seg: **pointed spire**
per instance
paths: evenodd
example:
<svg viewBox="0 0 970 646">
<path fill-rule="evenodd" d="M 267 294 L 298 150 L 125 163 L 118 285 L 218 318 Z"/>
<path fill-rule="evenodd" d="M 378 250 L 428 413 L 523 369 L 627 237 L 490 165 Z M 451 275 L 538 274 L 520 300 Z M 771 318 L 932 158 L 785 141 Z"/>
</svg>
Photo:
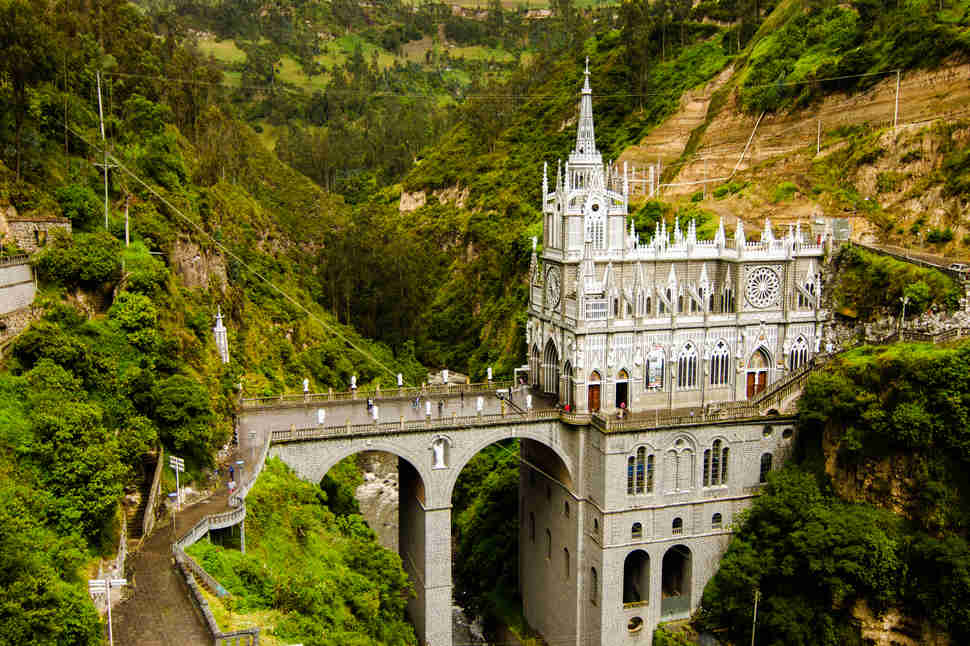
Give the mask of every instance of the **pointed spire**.
<svg viewBox="0 0 970 646">
<path fill-rule="evenodd" d="M 795 238 L 796 244 L 802 244 L 803 240 L 801 230 L 800 224 L 800 220 L 796 221 Z"/>
<path fill-rule="evenodd" d="M 679 226 L 679 216 L 675 217 L 674 242 L 676 244 L 682 242 L 683 236 Z"/>
<path fill-rule="evenodd" d="M 587 56 L 584 83 L 581 94 L 579 119 L 574 154 L 587 157 L 599 154 L 596 148 L 592 104 L 592 92 L 590 83 L 589 60 Z"/>
<path fill-rule="evenodd" d="M 668 286 L 674 286 L 677 284 L 677 280 L 676 275 L 673 264 L 671 264 L 670 269 L 668 274 L 667 283 Z"/>
<path fill-rule="evenodd" d="M 687 237 L 687 243 L 692 245 L 696 243 L 697 240 L 696 235 L 696 220 L 692 218 L 688 226 Z"/>
<path fill-rule="evenodd" d="M 766 217 L 764 227 L 761 238 L 761 242 L 767 242 L 769 243 L 774 242 L 775 239 L 773 233 L 770 222 L 770 218 Z"/>
<path fill-rule="evenodd" d="M 725 247 L 726 239 L 723 218 L 722 216 L 719 220 L 719 225 L 714 240 L 715 244 L 719 249 Z"/>
<path fill-rule="evenodd" d="M 557 191 L 563 191 L 562 178 L 562 164 L 561 159 L 557 159 L 557 168 L 556 185 Z"/>
<path fill-rule="evenodd" d="M 628 199 L 629 191 L 629 184 L 628 165 L 626 161 L 624 161 L 623 174 L 623 193 L 624 199 Z"/>
<path fill-rule="evenodd" d="M 737 220 L 737 226 L 735 236 L 735 245 L 737 249 L 743 249 L 746 243 L 746 240 L 744 230 L 743 220 L 739 217 Z"/>
<path fill-rule="evenodd" d="M 637 237 L 634 220 L 631 216 L 630 220 L 629 233 L 629 245 L 631 248 L 636 246 L 637 241 Z"/>
</svg>

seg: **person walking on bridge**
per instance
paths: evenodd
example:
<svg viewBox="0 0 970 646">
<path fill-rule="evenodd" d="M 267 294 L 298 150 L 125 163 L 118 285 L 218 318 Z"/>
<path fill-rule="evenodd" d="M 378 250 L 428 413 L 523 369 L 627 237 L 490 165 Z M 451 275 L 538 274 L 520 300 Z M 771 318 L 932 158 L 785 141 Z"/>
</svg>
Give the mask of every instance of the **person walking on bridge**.
<svg viewBox="0 0 970 646">
<path fill-rule="evenodd" d="M 444 405 L 443 401 L 439 400 L 438 405 L 438 413 L 440 418 L 443 414 L 443 409 Z"/>
</svg>

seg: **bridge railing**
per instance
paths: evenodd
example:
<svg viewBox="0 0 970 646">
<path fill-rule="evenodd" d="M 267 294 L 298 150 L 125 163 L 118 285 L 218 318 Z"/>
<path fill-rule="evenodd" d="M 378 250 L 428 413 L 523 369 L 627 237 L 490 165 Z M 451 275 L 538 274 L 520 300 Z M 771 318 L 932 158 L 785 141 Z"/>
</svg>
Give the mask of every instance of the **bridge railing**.
<svg viewBox="0 0 970 646">
<path fill-rule="evenodd" d="M 694 413 L 669 414 L 661 411 L 654 414 L 634 415 L 621 419 L 613 419 L 599 412 L 592 414 L 592 424 L 605 432 L 615 432 L 697 424 L 754 419 L 763 417 L 761 409 L 757 406 L 748 405 L 727 409 L 713 409 L 706 411 L 700 410 Z"/>
<path fill-rule="evenodd" d="M 508 389 L 514 385 L 514 381 L 507 380 L 464 384 L 454 383 L 414 387 L 359 389 L 340 392 L 329 391 L 325 393 L 302 393 L 250 398 L 242 398 L 242 409 L 264 408 L 289 405 L 300 405 L 308 403 L 321 403 L 360 400 L 369 398 L 380 399 L 413 399 L 417 397 L 435 397 L 449 395 L 469 394 L 470 395 L 492 393 L 499 389 Z"/>
<path fill-rule="evenodd" d="M 563 413 L 558 408 L 546 408 L 527 411 L 523 413 L 509 411 L 503 414 L 493 414 L 469 416 L 457 416 L 435 419 L 429 418 L 417 421 L 405 421 L 335 426 L 319 426 L 271 431 L 270 438 L 271 443 L 299 441 L 341 436 L 379 435 L 406 432 L 417 432 L 429 430 L 460 427 L 487 426 L 506 423 L 519 423 L 559 419 Z"/>
</svg>

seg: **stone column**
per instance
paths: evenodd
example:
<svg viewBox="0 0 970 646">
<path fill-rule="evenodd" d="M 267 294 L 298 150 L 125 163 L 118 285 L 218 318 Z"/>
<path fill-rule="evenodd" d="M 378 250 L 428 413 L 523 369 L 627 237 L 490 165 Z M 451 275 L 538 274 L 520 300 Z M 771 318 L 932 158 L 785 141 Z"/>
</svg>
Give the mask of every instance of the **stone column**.
<svg viewBox="0 0 970 646">
<path fill-rule="evenodd" d="M 403 460 L 399 460 L 400 483 L 399 504 L 399 548 L 404 568 L 413 583 L 416 596 L 408 600 L 408 612 L 414 625 L 419 642 L 423 646 L 452 646 L 451 523 L 451 507 L 429 508 L 425 506 L 424 485 L 415 471 Z"/>
</svg>

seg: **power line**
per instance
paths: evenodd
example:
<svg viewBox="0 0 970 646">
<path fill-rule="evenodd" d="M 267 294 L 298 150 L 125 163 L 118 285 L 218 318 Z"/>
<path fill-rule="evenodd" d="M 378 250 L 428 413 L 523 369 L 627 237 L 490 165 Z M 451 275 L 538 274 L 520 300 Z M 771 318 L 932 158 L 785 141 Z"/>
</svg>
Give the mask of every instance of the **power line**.
<svg viewBox="0 0 970 646">
<path fill-rule="evenodd" d="M 208 81 L 196 79 L 176 78 L 164 75 L 151 75 L 117 72 L 105 72 L 104 76 L 150 80 L 172 84 L 182 84 L 262 91 L 280 91 L 292 93 L 301 93 L 300 91 L 283 85 L 245 85 L 235 84 L 224 81 Z M 832 81 L 894 75 L 901 71 L 894 69 L 885 71 L 817 78 L 799 81 L 779 82 L 741 86 L 743 90 L 810 85 Z M 455 95 L 447 91 L 437 94 L 429 93 L 332 89 L 326 88 L 328 94 L 352 96 L 364 96 L 370 98 L 399 98 L 438 99 L 443 94 Z M 517 100 L 562 98 L 562 94 L 486 93 L 468 94 L 458 93 L 456 98 L 471 100 Z M 634 92 L 595 93 L 591 96 L 596 99 L 639 98 L 668 95 L 666 91 Z"/>
<path fill-rule="evenodd" d="M 130 176 L 181 218 L 195 229 L 213 245 L 221 250 L 224 254 L 238 262 L 253 275 L 257 277 L 333 335 L 357 351 L 393 377 L 397 374 L 366 350 L 356 344 L 321 318 L 315 314 L 277 285 L 254 268 L 207 232 L 202 226 L 190 218 L 141 178 L 122 163 L 120 159 L 112 153 L 106 153 L 106 157 L 110 159 L 116 166 Z M 94 146 L 86 137 L 68 125 L 69 130 L 82 141 L 89 146 Z"/>
</svg>

